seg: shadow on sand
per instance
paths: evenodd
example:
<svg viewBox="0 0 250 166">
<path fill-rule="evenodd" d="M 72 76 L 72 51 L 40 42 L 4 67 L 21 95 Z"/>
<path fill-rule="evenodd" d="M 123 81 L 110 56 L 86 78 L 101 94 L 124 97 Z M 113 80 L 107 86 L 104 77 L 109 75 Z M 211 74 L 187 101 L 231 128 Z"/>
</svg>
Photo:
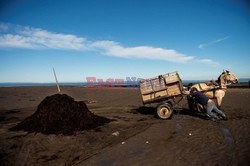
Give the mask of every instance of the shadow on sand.
<svg viewBox="0 0 250 166">
<path fill-rule="evenodd" d="M 209 119 L 205 113 L 199 112 L 193 110 L 182 108 L 174 108 L 173 115 L 184 115 L 189 116 L 198 117 L 202 119 L 208 120 Z M 156 108 L 154 107 L 150 107 L 143 106 L 139 107 L 133 110 L 134 111 L 143 115 L 154 115 L 156 119 L 160 118 L 156 115 Z"/>
<path fill-rule="evenodd" d="M 177 114 L 190 116 L 194 117 L 198 117 L 202 119 L 208 120 L 209 119 L 207 115 L 206 114 L 202 112 L 198 112 L 190 109 L 180 108 L 175 108 L 174 111 L 175 116 Z"/>
</svg>

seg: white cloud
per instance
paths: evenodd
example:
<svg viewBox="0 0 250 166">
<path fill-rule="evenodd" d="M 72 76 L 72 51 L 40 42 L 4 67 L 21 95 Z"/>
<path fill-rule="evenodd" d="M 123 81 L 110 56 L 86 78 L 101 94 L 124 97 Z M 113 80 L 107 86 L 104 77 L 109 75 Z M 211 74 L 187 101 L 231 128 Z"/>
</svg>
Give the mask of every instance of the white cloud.
<svg viewBox="0 0 250 166">
<path fill-rule="evenodd" d="M 85 39 L 74 35 L 61 34 L 50 32 L 37 28 L 24 27 L 20 26 L 14 26 L 16 27 L 11 27 L 12 33 L 2 34 L 0 37 L 0 47 L 22 48 L 36 49 L 40 48 L 61 49 L 71 49 L 75 50 L 84 49 L 84 43 Z M 3 23 L 2 26 L 4 25 Z"/>
<path fill-rule="evenodd" d="M 193 59 L 194 58 L 193 56 L 189 56 L 176 52 L 175 50 L 169 49 L 158 48 L 149 46 L 126 47 L 124 47 L 118 43 L 113 41 L 96 41 L 98 42 L 94 42 L 88 47 L 91 47 L 99 50 L 102 49 L 102 53 L 106 55 L 118 57 L 127 58 L 135 58 L 154 59 L 163 60 L 175 62 L 179 62 L 181 63 L 186 62 Z"/>
<path fill-rule="evenodd" d="M 103 54 L 110 56 L 120 57 L 125 58 L 135 58 L 139 59 L 139 58 L 155 60 L 164 60 L 173 62 L 184 63 L 194 59 L 194 56 L 188 56 L 184 54 L 179 53 L 176 51 L 172 49 L 166 49 L 148 46 L 147 46 L 125 47 L 118 43 L 113 41 L 97 41 L 88 45 L 88 48 L 94 50 L 98 50 Z"/>
<path fill-rule="evenodd" d="M 199 44 L 198 48 L 202 49 L 203 48 L 208 47 L 206 46 L 212 45 L 219 42 L 226 40 L 230 38 L 230 36 L 225 36 L 227 37 L 220 38 L 216 40 L 206 43 L 202 44 Z"/>
<path fill-rule="evenodd" d="M 18 25 L 6 24 L 0 24 L 0 29 L 5 29 L 0 36 L 0 48 L 15 48 L 38 49 L 52 49 L 65 50 L 92 51 L 96 51 L 104 55 L 124 58 L 151 59 L 161 60 L 179 63 L 183 63 L 188 62 L 195 59 L 195 56 L 190 56 L 177 52 L 176 50 L 146 46 L 124 47 L 119 42 L 105 40 L 101 41 L 90 41 L 85 38 L 76 36 L 71 34 L 64 34 L 51 32 L 38 28 L 26 27 Z M 204 63 L 212 63 L 212 60 L 207 59 L 205 60 L 198 61 Z"/>
<path fill-rule="evenodd" d="M 198 63 L 202 63 L 215 66 L 216 65 L 218 65 L 218 63 L 213 61 L 214 60 L 208 59 L 201 59 L 197 60 Z"/>
</svg>

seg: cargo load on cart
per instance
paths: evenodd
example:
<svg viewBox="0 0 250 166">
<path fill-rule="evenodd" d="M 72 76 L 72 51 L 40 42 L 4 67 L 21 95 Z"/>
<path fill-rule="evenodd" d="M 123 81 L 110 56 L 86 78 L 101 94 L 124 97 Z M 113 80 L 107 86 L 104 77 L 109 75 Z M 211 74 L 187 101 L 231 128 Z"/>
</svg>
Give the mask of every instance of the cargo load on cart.
<svg viewBox="0 0 250 166">
<path fill-rule="evenodd" d="M 173 105 L 177 103 L 176 100 L 177 97 L 182 97 L 183 87 L 182 81 L 181 80 L 177 71 L 169 73 L 150 78 L 140 80 L 139 85 L 143 104 L 150 104 L 155 103 L 157 104 L 156 111 L 157 115 L 161 118 L 163 119 L 167 119 L 171 117 L 173 113 Z"/>
</svg>

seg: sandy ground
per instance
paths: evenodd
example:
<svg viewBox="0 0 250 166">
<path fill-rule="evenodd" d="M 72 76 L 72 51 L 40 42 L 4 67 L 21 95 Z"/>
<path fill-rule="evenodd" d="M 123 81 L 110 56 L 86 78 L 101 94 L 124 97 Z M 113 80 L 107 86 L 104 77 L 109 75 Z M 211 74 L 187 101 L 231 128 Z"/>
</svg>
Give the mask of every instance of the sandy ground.
<svg viewBox="0 0 250 166">
<path fill-rule="evenodd" d="M 35 112 L 37 106 L 45 97 L 56 93 L 56 87 L 13 87 L 11 88 L 0 88 L 0 165 L 85 165 L 127 165 L 192 165 L 248 165 L 250 156 L 250 111 L 249 107 L 250 95 L 250 89 L 229 89 L 223 101 L 222 109 L 228 117 L 227 121 L 214 122 L 206 120 L 199 116 L 191 114 L 187 107 L 187 102 L 185 99 L 175 107 L 175 113 L 171 120 L 160 120 L 154 116 L 154 107 L 148 107 L 144 108 L 141 101 L 139 90 L 135 89 L 86 89 L 82 87 L 61 87 L 63 93 L 67 94 L 79 101 L 91 102 L 88 105 L 89 109 L 96 114 L 115 120 L 108 124 L 97 128 L 93 130 L 83 131 L 79 132 L 72 136 L 56 135 L 45 135 L 38 133 L 29 133 L 22 131 L 15 132 L 7 130 Z"/>
</svg>

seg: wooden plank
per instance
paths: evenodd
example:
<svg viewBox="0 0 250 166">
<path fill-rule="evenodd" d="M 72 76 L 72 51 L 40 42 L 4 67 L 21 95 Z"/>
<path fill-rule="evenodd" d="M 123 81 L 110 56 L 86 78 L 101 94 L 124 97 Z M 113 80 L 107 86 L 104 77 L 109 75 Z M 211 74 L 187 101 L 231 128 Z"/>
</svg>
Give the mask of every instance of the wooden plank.
<svg viewBox="0 0 250 166">
<path fill-rule="evenodd" d="M 162 75 L 141 81 L 140 84 L 140 90 L 142 97 L 143 102 L 145 103 L 156 102 L 160 100 L 166 100 L 174 96 L 178 96 L 182 95 L 182 86 L 183 86 L 180 78 L 177 72 L 173 72 L 171 73 L 170 73 Z"/>
</svg>

